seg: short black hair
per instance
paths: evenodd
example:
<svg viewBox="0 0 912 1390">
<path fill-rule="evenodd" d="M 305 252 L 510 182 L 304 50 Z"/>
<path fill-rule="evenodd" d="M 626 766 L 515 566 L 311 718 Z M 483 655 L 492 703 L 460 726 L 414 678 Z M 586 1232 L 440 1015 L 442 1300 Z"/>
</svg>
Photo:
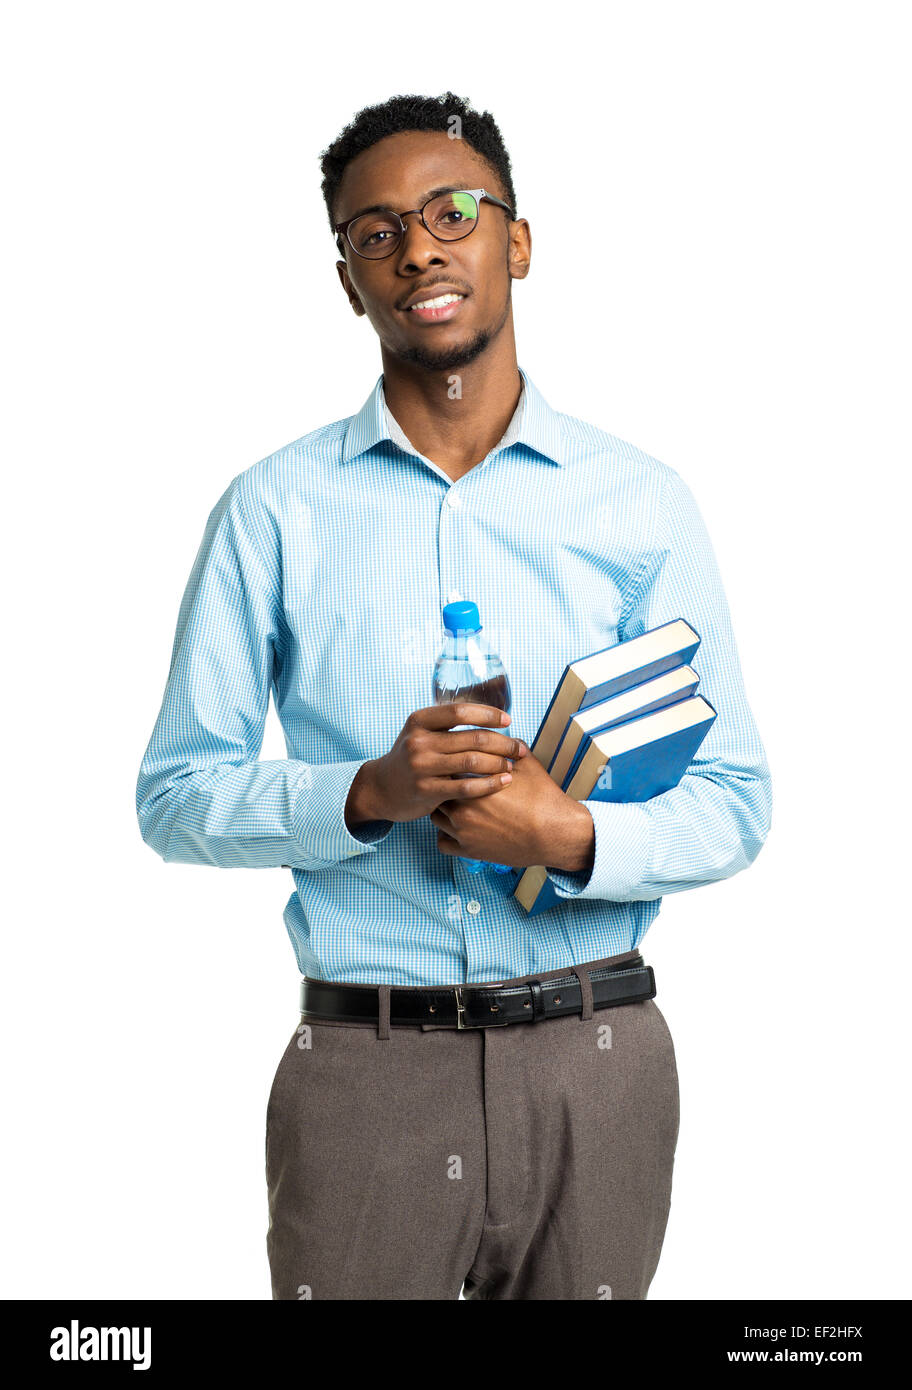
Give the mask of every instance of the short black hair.
<svg viewBox="0 0 912 1390">
<path fill-rule="evenodd" d="M 454 116 L 459 118 L 461 137 L 492 166 L 502 184 L 506 200 L 515 212 L 516 198 L 510 159 L 497 124 L 490 112 L 477 112 L 469 101 L 449 91 L 439 96 L 397 95 L 382 103 L 363 108 L 320 156 L 322 175 L 322 189 L 331 229 L 335 231 L 333 206 L 346 166 L 354 157 L 388 136 L 407 131 L 449 131 Z"/>
</svg>

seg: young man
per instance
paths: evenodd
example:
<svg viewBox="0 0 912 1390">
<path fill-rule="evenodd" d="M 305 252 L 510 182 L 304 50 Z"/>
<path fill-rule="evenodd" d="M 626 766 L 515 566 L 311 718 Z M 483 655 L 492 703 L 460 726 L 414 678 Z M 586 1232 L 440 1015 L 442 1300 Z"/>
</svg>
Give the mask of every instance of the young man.
<svg viewBox="0 0 912 1390">
<path fill-rule="evenodd" d="M 517 360 L 510 289 L 530 270 L 530 224 L 518 217 L 509 159 L 494 120 L 449 92 L 439 98 L 399 97 L 361 112 L 322 156 L 324 198 L 339 251 L 338 274 L 354 314 L 368 318 L 379 339 L 383 372 L 360 412 L 301 438 L 235 477 L 212 512 L 182 603 L 164 702 L 139 773 L 136 808 L 144 840 L 168 862 L 292 869 L 295 887 L 284 914 L 302 979 L 302 1018 L 279 1063 L 267 1106 L 268 1251 L 275 1299 L 644 1299 L 657 1266 L 667 1219 L 679 1113 L 674 1046 L 638 949 L 665 895 L 728 877 L 753 862 L 770 827 L 770 780 L 764 752 L 746 698 L 726 600 L 709 538 L 689 489 L 673 469 L 592 425 L 552 410 Z M 566 663 L 681 616 L 702 635 L 696 667 L 718 717 L 679 786 L 643 804 L 576 803 L 558 788 L 528 748 Z M 441 609 L 452 598 L 473 600 L 513 685 L 512 719 L 484 704 L 433 705 L 430 679 L 443 636 Z M 464 859 L 549 868 L 561 905 L 529 917 L 513 896 L 513 876 L 466 871 Z M 591 266 L 599 257 L 597 220 L 587 231 L 578 193 L 567 202 L 568 234 Z M 288 760 L 258 761 L 271 689 L 288 744 Z"/>
</svg>

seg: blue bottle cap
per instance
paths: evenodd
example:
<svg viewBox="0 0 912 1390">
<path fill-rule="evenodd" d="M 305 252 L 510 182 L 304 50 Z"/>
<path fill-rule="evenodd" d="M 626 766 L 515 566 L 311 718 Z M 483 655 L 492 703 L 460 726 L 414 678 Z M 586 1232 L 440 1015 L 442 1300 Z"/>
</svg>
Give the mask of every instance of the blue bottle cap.
<svg viewBox="0 0 912 1390">
<path fill-rule="evenodd" d="M 443 609 L 443 620 L 445 628 L 452 633 L 462 630 L 479 631 L 481 627 L 477 605 L 469 601 L 460 601 L 447 604 Z"/>
</svg>

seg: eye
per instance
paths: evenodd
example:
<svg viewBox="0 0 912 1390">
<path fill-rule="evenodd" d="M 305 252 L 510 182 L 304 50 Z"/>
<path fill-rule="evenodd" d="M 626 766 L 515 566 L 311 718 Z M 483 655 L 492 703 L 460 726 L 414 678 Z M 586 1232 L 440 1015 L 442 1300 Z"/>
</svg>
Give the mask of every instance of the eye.
<svg viewBox="0 0 912 1390">
<path fill-rule="evenodd" d="M 349 234 L 353 244 L 362 250 L 376 249 L 384 245 L 386 240 L 397 237 L 399 233 L 398 225 L 385 215 L 379 214 L 368 214 L 361 219 L 357 219 L 351 226 Z"/>
<path fill-rule="evenodd" d="M 474 223 L 477 218 L 477 205 L 473 196 L 467 192 L 457 190 L 450 194 L 443 195 L 428 205 L 426 220 L 442 231 L 459 229 L 468 223 Z"/>
</svg>

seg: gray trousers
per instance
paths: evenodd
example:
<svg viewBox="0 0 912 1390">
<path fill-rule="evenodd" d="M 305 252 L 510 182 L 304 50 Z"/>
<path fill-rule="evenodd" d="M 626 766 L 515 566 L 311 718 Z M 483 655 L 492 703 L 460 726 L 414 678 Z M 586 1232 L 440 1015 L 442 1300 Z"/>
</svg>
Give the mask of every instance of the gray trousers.
<svg viewBox="0 0 912 1390">
<path fill-rule="evenodd" d="M 269 1216 L 267 1247 L 274 1299 L 399 1300 L 526 1299 L 645 1299 L 659 1260 L 669 1209 L 679 1114 L 678 1080 L 672 1036 L 659 1009 L 651 1000 L 595 1010 L 590 1020 L 577 1016 L 465 1031 L 434 1025 L 391 1028 L 385 1037 L 377 1024 L 338 1024 L 301 1020 L 281 1057 L 267 1103 L 265 1161 Z M 637 953 L 628 952 L 573 968 L 623 963 Z M 518 978 L 515 982 L 566 976 L 567 968 Z"/>
</svg>

